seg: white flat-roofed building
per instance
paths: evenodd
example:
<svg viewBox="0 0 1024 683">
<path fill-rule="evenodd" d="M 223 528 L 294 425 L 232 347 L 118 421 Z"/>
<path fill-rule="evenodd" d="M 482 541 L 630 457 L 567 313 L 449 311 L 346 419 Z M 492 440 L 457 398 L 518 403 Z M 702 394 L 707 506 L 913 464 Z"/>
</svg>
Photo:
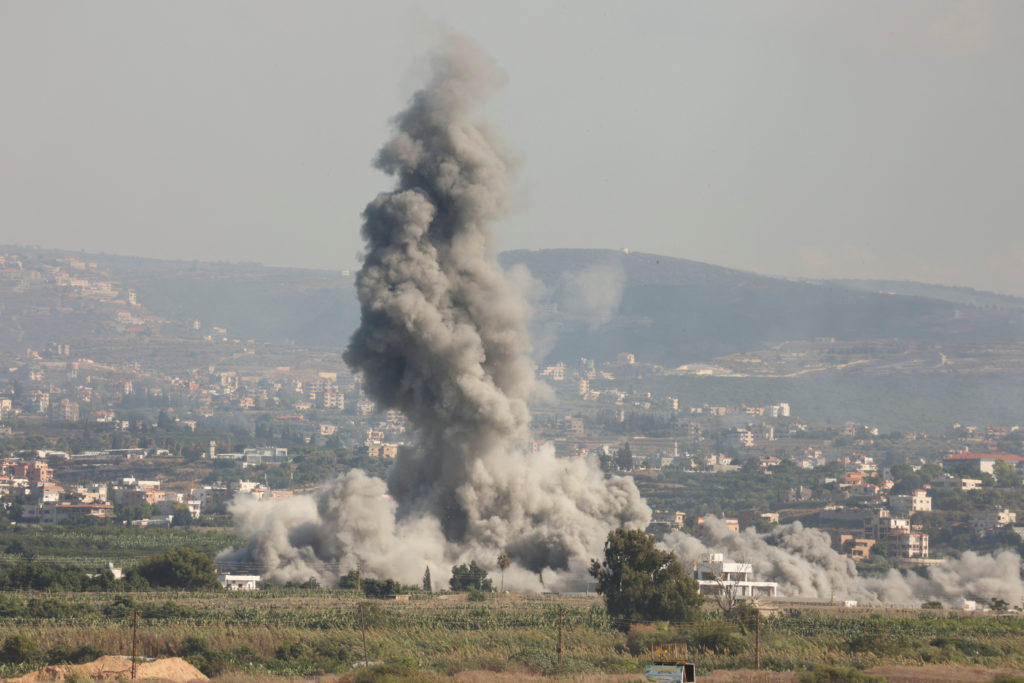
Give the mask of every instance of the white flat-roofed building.
<svg viewBox="0 0 1024 683">
<path fill-rule="evenodd" d="M 753 581 L 752 564 L 726 561 L 723 553 L 707 553 L 702 555 L 694 570 L 694 577 L 698 582 L 701 594 L 714 595 L 730 591 L 735 598 L 745 599 L 762 598 L 774 598 L 777 594 L 778 584 L 774 582 Z"/>
<path fill-rule="evenodd" d="M 912 494 L 900 495 L 898 494 L 889 496 L 889 508 L 893 513 L 902 514 L 909 514 L 915 512 L 932 511 L 932 501 L 925 489 L 917 489 Z"/>
<path fill-rule="evenodd" d="M 255 590 L 259 588 L 262 580 L 261 576 L 257 575 L 218 574 L 218 580 L 222 587 L 228 590 L 238 591 L 243 590 Z"/>
</svg>

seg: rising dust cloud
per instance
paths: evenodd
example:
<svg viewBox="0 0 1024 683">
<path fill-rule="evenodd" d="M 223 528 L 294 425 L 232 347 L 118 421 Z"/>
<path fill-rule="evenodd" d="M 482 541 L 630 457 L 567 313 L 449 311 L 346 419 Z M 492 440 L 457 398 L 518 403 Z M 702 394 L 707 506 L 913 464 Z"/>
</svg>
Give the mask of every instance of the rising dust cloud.
<svg viewBox="0 0 1024 683">
<path fill-rule="evenodd" d="M 817 529 L 804 527 L 800 522 L 782 525 L 763 535 L 755 534 L 751 527 L 740 533 L 730 531 L 721 520 L 712 519 L 706 524 L 702 540 L 676 530 L 665 536 L 663 545 L 677 556 L 687 567 L 703 553 L 712 550 L 723 553 L 732 560 L 751 563 L 756 579 L 779 582 L 779 594 L 787 597 L 826 601 L 854 600 L 863 605 L 919 606 L 925 600 L 939 600 L 949 607 L 963 598 L 986 601 L 999 597 L 1011 605 L 1019 605 L 1024 598 L 1024 587 L 1020 575 L 1020 557 L 1014 552 L 1004 551 L 994 555 L 983 555 L 968 551 L 959 558 L 946 560 L 942 565 L 928 567 L 925 577 L 911 571 L 904 575 L 894 569 L 880 577 L 862 577 L 858 575 L 854 561 L 832 549 L 829 534 Z"/>
<path fill-rule="evenodd" d="M 536 389 L 527 330 L 528 304 L 496 262 L 487 226 L 501 211 L 508 192 L 510 159 L 477 115 L 481 100 L 503 82 L 500 72 L 467 41 L 456 37 L 435 57 L 433 79 L 395 120 L 395 133 L 379 152 L 377 167 L 396 177 L 396 188 L 375 198 L 364 211 L 365 260 L 356 280 L 363 319 L 344 356 L 362 374 L 365 390 L 381 407 L 400 409 L 412 424 L 412 445 L 400 450 L 387 483 L 355 469 L 311 494 L 275 502 L 238 498 L 230 506 L 241 534 L 251 540 L 246 547 L 220 555 L 218 562 L 258 564 L 266 579 L 278 582 L 315 580 L 329 586 L 358 564 L 369 574 L 417 584 L 427 566 L 439 586 L 449 577 L 451 566 L 473 560 L 494 571 L 498 554 L 507 552 L 513 563 L 503 580 L 515 590 L 554 589 L 580 587 L 591 558 L 599 557 L 610 528 L 645 528 L 651 513 L 630 477 L 605 477 L 594 464 L 580 459 L 557 459 L 551 446 L 532 448 L 527 399 Z M 1016 553 L 982 556 L 970 552 L 928 572 L 927 578 L 893 571 L 881 578 L 859 578 L 853 562 L 833 550 L 825 533 L 792 523 L 765 535 L 731 532 L 711 521 L 704 541 L 676 531 L 663 543 L 687 565 L 710 548 L 725 552 L 731 559 L 752 563 L 757 579 L 777 581 L 784 596 L 906 605 L 937 598 L 949 604 L 961 597 L 1002 598 L 1016 605 L 1024 594 Z"/>
<path fill-rule="evenodd" d="M 514 564 L 504 575 L 509 588 L 564 587 L 583 576 L 590 559 L 599 555 L 610 528 L 645 528 L 651 513 L 630 477 L 605 478 L 594 464 L 578 459 L 556 459 L 552 447 L 532 448 L 527 400 L 534 387 L 525 301 L 507 280 L 496 259 L 486 225 L 501 212 L 508 192 L 510 159 L 477 116 L 478 103 L 503 81 L 501 73 L 466 40 L 453 37 L 435 59 L 433 79 L 395 120 L 395 133 L 378 154 L 377 167 L 396 177 L 398 186 L 374 199 L 364 211 L 365 260 L 356 280 L 363 318 L 345 353 L 346 363 L 363 374 L 364 390 L 382 407 L 400 409 L 412 424 L 412 445 L 400 451 L 387 483 L 353 470 L 314 494 L 274 503 L 237 499 L 231 507 L 241 533 L 251 539 L 247 547 L 219 559 L 257 562 L 269 579 L 281 582 L 315 579 L 328 586 L 359 563 L 370 574 L 416 584 L 428 565 L 436 580 L 449 575 L 451 565 L 472 560 L 492 569 L 500 553 L 507 553 Z"/>
</svg>

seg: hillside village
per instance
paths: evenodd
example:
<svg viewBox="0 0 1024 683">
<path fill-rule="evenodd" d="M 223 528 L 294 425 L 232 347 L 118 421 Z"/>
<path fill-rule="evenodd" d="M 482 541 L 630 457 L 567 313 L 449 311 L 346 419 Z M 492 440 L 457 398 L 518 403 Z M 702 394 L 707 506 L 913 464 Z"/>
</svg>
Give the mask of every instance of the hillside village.
<svg viewBox="0 0 1024 683">
<path fill-rule="evenodd" d="M 137 295 L 94 262 L 72 255 L 0 254 L 0 355 L 5 371 L 0 374 L 0 492 L 4 518 L 19 524 L 228 525 L 228 503 L 238 495 L 273 500 L 304 491 L 354 466 L 380 475 L 411 437 L 404 417 L 396 412 L 379 410 L 341 359 L 341 348 L 310 348 L 237 339 L 217 320 L 172 319 L 153 313 Z M 964 550 L 1020 546 L 1024 528 L 1015 524 L 1023 502 L 1024 432 L 1017 426 L 951 424 L 941 433 L 891 431 L 847 420 L 825 423 L 801 419 L 799 404 L 785 399 L 712 404 L 672 389 L 675 376 L 722 373 L 721 365 L 664 368 L 625 349 L 614 358 L 561 361 L 536 367 L 549 396 L 533 406 L 534 448 L 553 447 L 560 458 L 589 458 L 609 473 L 632 473 L 655 513 L 649 532 L 660 536 L 675 527 L 695 531 L 712 515 L 738 531 L 752 526 L 760 532 L 793 520 L 828 531 L 835 548 L 869 568 L 928 564 Z M 779 363 L 819 362 L 822 356 L 795 342 L 779 348 Z M 840 356 L 866 352 L 835 340 L 826 341 Z"/>
</svg>

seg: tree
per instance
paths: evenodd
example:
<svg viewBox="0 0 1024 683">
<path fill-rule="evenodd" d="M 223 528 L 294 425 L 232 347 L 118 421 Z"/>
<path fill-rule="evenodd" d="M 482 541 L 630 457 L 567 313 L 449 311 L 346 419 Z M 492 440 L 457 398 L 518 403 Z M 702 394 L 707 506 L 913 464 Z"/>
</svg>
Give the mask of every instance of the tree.
<svg viewBox="0 0 1024 683">
<path fill-rule="evenodd" d="M 140 560 L 137 566 L 138 573 L 154 587 L 162 586 L 189 589 L 205 589 L 218 587 L 216 564 L 209 556 L 187 547 L 176 547 L 164 553 L 147 557 Z"/>
<path fill-rule="evenodd" d="M 639 530 L 616 529 L 610 532 L 605 545 L 605 558 L 603 563 L 593 559 L 589 573 L 597 579 L 597 592 L 604 597 L 607 611 L 612 618 L 621 620 L 620 625 L 628 628 L 630 621 L 643 620 L 692 621 L 698 617 L 703 599 L 696 581 L 685 574 L 681 565 L 673 554 L 656 548 L 652 537 Z"/>
<path fill-rule="evenodd" d="M 503 587 L 503 579 L 504 571 L 510 566 L 511 562 L 509 557 L 506 553 L 502 553 L 498 557 L 497 561 L 499 568 L 501 572 L 501 591 L 504 592 Z"/>
<path fill-rule="evenodd" d="M 905 494 L 912 494 L 914 490 L 923 488 L 925 481 L 917 472 L 911 472 L 910 473 L 898 479 L 892 488 L 890 493 L 894 495 Z"/>
<path fill-rule="evenodd" d="M 427 566 L 424 573 L 422 581 L 422 589 L 426 592 L 432 592 L 432 584 L 430 571 L 429 566 Z"/>
<path fill-rule="evenodd" d="M 339 579 L 338 588 L 355 590 L 361 583 L 358 569 L 353 569 Z"/>
<path fill-rule="evenodd" d="M 172 507 L 172 526 L 179 527 L 187 527 L 191 526 L 192 520 L 191 512 L 186 504 L 182 503 L 175 503 Z"/>
<path fill-rule="evenodd" d="M 472 560 L 468 566 L 464 564 L 452 567 L 452 576 L 449 582 L 450 587 L 452 591 L 468 591 L 473 588 L 489 592 L 493 590 L 492 580 L 488 578 L 485 570 Z"/>
<path fill-rule="evenodd" d="M 370 597 L 380 597 L 399 594 L 403 588 L 400 583 L 392 579 L 387 579 L 381 580 L 368 577 L 361 578 L 361 587 L 364 594 Z"/>
<path fill-rule="evenodd" d="M 633 458 L 628 440 L 616 453 L 616 465 L 620 470 L 629 471 L 633 470 Z"/>
<path fill-rule="evenodd" d="M 1014 466 L 1003 460 L 996 460 L 993 465 L 993 474 L 999 486 L 1006 487 L 1020 487 L 1022 483 L 1021 477 L 1017 472 Z"/>
</svg>

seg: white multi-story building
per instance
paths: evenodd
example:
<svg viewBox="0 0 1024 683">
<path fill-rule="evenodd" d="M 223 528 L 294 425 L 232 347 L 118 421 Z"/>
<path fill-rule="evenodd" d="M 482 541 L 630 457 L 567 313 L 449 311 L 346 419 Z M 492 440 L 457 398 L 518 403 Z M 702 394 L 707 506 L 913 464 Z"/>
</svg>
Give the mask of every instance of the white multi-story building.
<svg viewBox="0 0 1024 683">
<path fill-rule="evenodd" d="M 929 558 L 929 534 L 922 532 L 912 532 L 908 531 L 893 534 L 890 538 L 890 542 L 895 541 L 896 555 L 901 558 Z"/>
<path fill-rule="evenodd" d="M 932 501 L 925 489 L 916 489 L 913 494 L 905 495 L 893 495 L 889 496 L 889 507 L 892 512 L 898 514 L 909 514 L 915 512 L 926 512 L 932 510 Z"/>
<path fill-rule="evenodd" d="M 722 553 L 706 553 L 701 555 L 699 562 L 695 564 L 693 576 L 698 582 L 701 594 L 714 595 L 730 592 L 734 598 L 748 599 L 757 598 L 773 598 L 777 596 L 778 583 L 772 582 L 754 581 L 751 563 L 728 562 Z"/>
</svg>

